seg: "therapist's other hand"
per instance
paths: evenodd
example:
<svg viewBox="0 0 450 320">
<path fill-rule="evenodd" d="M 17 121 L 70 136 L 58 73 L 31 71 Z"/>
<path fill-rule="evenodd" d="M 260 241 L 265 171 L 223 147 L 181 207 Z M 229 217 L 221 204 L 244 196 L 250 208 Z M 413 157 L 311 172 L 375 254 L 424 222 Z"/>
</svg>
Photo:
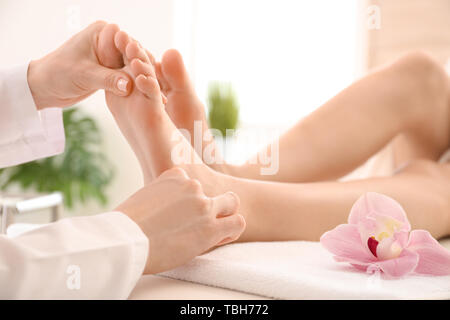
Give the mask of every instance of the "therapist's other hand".
<svg viewBox="0 0 450 320">
<path fill-rule="evenodd" d="M 118 30 L 118 26 L 101 21 L 92 24 L 72 37 L 61 46 L 41 59 L 30 62 L 28 73 L 28 83 L 34 100 L 38 110 L 50 107 L 63 107 L 72 105 L 84 99 L 99 89 L 104 89 L 120 96 L 127 96 L 131 90 L 132 82 L 129 75 L 119 70 L 124 66 L 122 56 L 118 50 L 110 50 L 115 47 L 109 44 L 114 42 L 114 37 Z M 103 54 L 109 55 L 110 66 L 104 66 L 99 63 Z"/>
<path fill-rule="evenodd" d="M 153 274 L 169 270 L 181 265 L 212 248 L 235 240 L 240 236 L 245 227 L 245 219 L 237 213 L 239 206 L 239 199 L 234 193 L 228 193 L 212 198 L 205 196 L 199 182 L 188 177 L 185 171 L 179 168 L 174 168 L 166 171 L 151 183 L 140 190 L 119 206 L 117 210 L 126 214 L 138 224 L 149 240 L 149 254 L 144 273 Z"/>
</svg>

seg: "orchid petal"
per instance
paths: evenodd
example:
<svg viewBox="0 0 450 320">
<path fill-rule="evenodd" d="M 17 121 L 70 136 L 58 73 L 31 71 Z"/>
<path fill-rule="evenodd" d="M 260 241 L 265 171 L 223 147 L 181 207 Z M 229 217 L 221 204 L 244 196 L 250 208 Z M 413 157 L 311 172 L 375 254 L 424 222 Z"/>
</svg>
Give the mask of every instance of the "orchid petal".
<svg viewBox="0 0 450 320">
<path fill-rule="evenodd" d="M 405 231 L 398 231 L 400 232 L 395 232 L 394 237 L 394 238 L 399 244 L 402 248 L 406 248 L 409 242 L 410 233 Z"/>
<path fill-rule="evenodd" d="M 381 261 L 379 261 L 376 263 L 384 273 L 390 276 L 395 277 L 400 277 L 410 273 L 414 271 L 418 265 L 419 259 L 419 255 L 415 252 L 411 251 L 405 248 L 397 258 Z"/>
<path fill-rule="evenodd" d="M 407 248 L 412 251 L 417 253 L 419 257 L 418 265 L 414 272 L 421 274 L 440 275 L 450 275 L 450 251 L 441 246 L 431 235 L 428 231 L 422 230 L 413 230 L 410 235 L 410 240 Z"/>
<path fill-rule="evenodd" d="M 349 224 L 359 225 L 364 224 L 367 228 L 374 223 L 368 219 L 383 215 L 401 222 L 402 226 L 398 230 L 410 231 L 411 227 L 405 212 L 399 203 L 390 197 L 374 192 L 368 192 L 359 198 L 352 207 L 348 220 Z"/>
<path fill-rule="evenodd" d="M 368 250 L 365 244 L 362 243 L 357 226 L 346 224 L 341 224 L 334 229 L 323 234 L 320 239 L 321 244 L 338 258 L 349 259 L 357 263 L 369 263 L 377 260 L 375 258 Z"/>
<path fill-rule="evenodd" d="M 405 231 L 396 232 L 392 237 L 385 238 L 380 241 L 377 246 L 376 253 L 377 251 L 377 256 L 380 260 L 384 260 L 396 258 L 400 255 L 403 249 L 408 243 L 409 233 Z"/>
</svg>

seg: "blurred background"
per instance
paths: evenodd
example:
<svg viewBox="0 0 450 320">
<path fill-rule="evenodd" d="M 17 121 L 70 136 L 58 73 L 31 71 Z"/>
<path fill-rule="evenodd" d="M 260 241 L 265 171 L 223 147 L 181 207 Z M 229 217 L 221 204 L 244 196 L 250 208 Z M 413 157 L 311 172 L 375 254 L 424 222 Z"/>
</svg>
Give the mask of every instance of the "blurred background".
<svg viewBox="0 0 450 320">
<path fill-rule="evenodd" d="M 31 59 L 39 58 L 57 47 L 69 37 L 91 23 L 100 19 L 116 23 L 140 42 L 158 58 L 169 48 L 177 48 L 183 55 L 199 95 L 211 109 L 226 106 L 234 112 L 224 124 L 218 119 L 211 119 L 220 125 L 248 129 L 283 131 L 371 69 L 389 61 L 410 50 L 425 49 L 445 65 L 450 57 L 450 0 L 348 0 L 344 1 L 322 0 L 309 1 L 287 0 L 100 0 L 0 0 L 0 67 L 26 63 Z M 7 187 L 8 192 L 22 193 L 24 189 L 43 192 L 58 190 L 66 194 L 64 216 L 93 214 L 112 209 L 143 185 L 137 160 L 116 126 L 105 105 L 103 93 L 99 92 L 80 104 L 80 110 L 68 120 L 72 129 L 66 133 L 74 138 L 76 151 L 92 161 L 83 162 L 83 171 L 76 166 L 75 156 L 66 153 L 57 160 L 15 171 L 17 176 Z M 258 148 L 255 143 L 227 156 L 233 161 L 241 161 Z M 211 97 L 218 94 L 221 83 L 228 88 L 228 102 L 211 105 Z M 17 216 L 17 221 L 45 222 L 48 216 L 44 213 Z M 60 177 L 61 162 L 65 163 L 69 181 L 80 180 L 77 191 Z M 39 176 L 53 183 L 31 183 L 44 170 L 50 170 L 53 175 Z M 86 144 L 76 142 L 76 138 L 84 135 L 90 137 Z M 0 174 L 0 183 L 6 181 L 6 171 Z"/>
</svg>

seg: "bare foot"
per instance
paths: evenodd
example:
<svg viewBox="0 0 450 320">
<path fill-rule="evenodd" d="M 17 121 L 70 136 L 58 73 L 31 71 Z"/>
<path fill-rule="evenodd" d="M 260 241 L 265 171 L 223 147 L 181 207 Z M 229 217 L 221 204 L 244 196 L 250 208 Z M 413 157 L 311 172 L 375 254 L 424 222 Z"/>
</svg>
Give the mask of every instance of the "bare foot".
<svg viewBox="0 0 450 320">
<path fill-rule="evenodd" d="M 128 44 L 133 41 L 125 32 L 121 31 L 117 25 L 113 24 L 108 24 L 100 32 L 96 41 L 95 53 L 100 64 L 106 67 L 113 68 L 121 68 L 128 73 L 130 73 L 129 68 L 126 64 L 129 64 L 125 51 Z M 123 122 L 118 124 L 122 132 L 129 142 L 141 165 L 144 171 L 145 158 L 143 158 L 143 153 L 139 142 L 138 135 L 134 132 L 134 128 Z M 122 117 L 128 117 L 127 113 L 129 110 L 123 109 L 117 107 L 124 98 L 122 98 L 113 94 L 106 92 L 105 96 L 108 107 L 115 118 Z M 140 98 L 137 95 L 132 93 L 130 99 L 134 101 Z M 143 175 L 148 178 L 153 179 L 151 172 L 148 172 Z M 133 87 L 133 84 L 129 82 L 129 87 Z"/>
<path fill-rule="evenodd" d="M 130 64 L 126 54 L 127 46 L 129 52 L 136 54 L 133 52 L 139 45 L 133 40 L 123 31 L 119 31 L 117 26 L 111 26 L 102 34 L 100 34 L 98 42 L 99 43 L 97 55 L 100 62 L 106 66 L 110 66 L 115 63 L 121 63 L 124 71 L 130 74 Z M 106 102 L 111 112 L 115 119 L 129 119 L 140 118 L 141 109 L 137 108 L 122 108 L 122 104 L 137 105 L 142 105 L 142 97 L 135 88 L 131 88 L 131 94 L 127 97 L 121 97 L 105 91 Z M 137 128 L 131 124 L 131 121 L 116 121 L 122 133 L 126 138 L 137 157 L 143 171 L 144 178 L 144 182 L 153 180 L 153 176 L 150 170 L 146 164 L 147 160 L 143 151 L 143 143 L 140 136 L 136 130 Z M 145 59 L 145 55 L 141 58 Z"/>
<path fill-rule="evenodd" d="M 205 113 L 205 107 L 196 94 L 194 87 L 190 79 L 181 55 L 176 49 L 171 49 L 165 52 L 160 63 L 155 63 L 156 73 L 163 92 L 167 98 L 166 110 L 171 119 L 178 129 L 184 129 L 188 131 L 191 139 L 190 144 L 195 147 L 195 150 L 202 160 L 215 170 L 223 172 L 222 159 L 216 148 L 213 136 L 209 133 L 209 129 Z M 194 144 L 194 141 L 202 141 L 201 146 Z M 196 122 L 197 130 L 193 126 Z"/>
<path fill-rule="evenodd" d="M 125 66 L 123 70 L 129 73 L 134 80 L 134 85 L 128 98 L 106 93 L 106 99 L 108 106 L 121 130 L 131 145 L 139 160 L 144 174 L 144 178 L 146 185 L 167 170 L 176 166 L 184 169 L 189 177 L 195 181 L 191 181 L 198 185 L 198 190 L 202 190 L 206 196 L 217 197 L 225 193 L 230 197 L 229 201 L 240 202 L 235 193 L 229 192 L 229 180 L 233 178 L 221 174 L 213 170 L 204 164 L 188 142 L 172 122 L 167 114 L 163 103 L 164 99 L 160 89 L 152 62 L 152 57 L 135 41 L 125 33 L 120 31 L 115 34 L 115 46 L 122 55 Z M 234 241 L 234 237 L 222 241 L 219 245 Z M 179 157 L 178 151 L 183 151 L 185 156 Z"/>
<path fill-rule="evenodd" d="M 155 70 L 150 58 L 145 50 L 125 33 L 121 31 L 115 34 L 115 45 L 124 57 L 125 66 L 124 71 L 128 72 L 135 81 L 135 85 L 128 97 L 121 97 L 106 93 L 107 104 L 122 132 L 129 142 L 137 156 L 140 162 L 144 175 L 145 183 L 149 182 L 166 170 L 176 166 L 183 168 L 191 178 L 199 180 L 207 196 L 215 196 L 226 192 L 225 187 L 226 177 L 219 177 L 219 174 L 204 164 L 190 144 L 179 131 L 166 113 L 160 88 L 156 76 Z"/>
</svg>

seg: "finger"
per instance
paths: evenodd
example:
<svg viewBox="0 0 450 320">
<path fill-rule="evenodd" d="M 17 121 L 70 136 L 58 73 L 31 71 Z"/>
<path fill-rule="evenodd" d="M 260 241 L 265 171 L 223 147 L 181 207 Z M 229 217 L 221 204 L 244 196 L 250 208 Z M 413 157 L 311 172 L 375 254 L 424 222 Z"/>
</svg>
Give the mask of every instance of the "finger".
<svg viewBox="0 0 450 320">
<path fill-rule="evenodd" d="M 103 89 L 110 92 L 120 96 L 127 96 L 131 91 L 132 86 L 132 82 L 129 75 L 124 72 L 111 69 L 98 65 L 96 65 L 88 70 L 88 86 L 93 90 Z"/>
<path fill-rule="evenodd" d="M 150 61 L 145 52 L 139 45 L 136 41 L 130 41 L 127 45 L 125 50 L 127 59 L 130 61 L 134 59 L 139 59 L 143 61 L 143 62 L 150 63 Z"/>
<path fill-rule="evenodd" d="M 178 178 L 189 179 L 189 177 L 184 169 L 183 169 L 179 167 L 174 167 L 163 172 L 159 177 L 162 178 Z"/>
<path fill-rule="evenodd" d="M 156 79 L 152 77 L 147 77 L 142 74 L 140 74 L 135 80 L 136 88 L 140 91 L 147 97 L 153 99 L 161 99 L 161 93 L 159 89 L 159 85 Z"/>
<path fill-rule="evenodd" d="M 151 64 L 142 62 L 140 59 L 133 59 L 130 64 L 132 73 L 136 77 L 141 74 L 147 77 L 152 77 L 156 78 L 155 74 L 154 69 Z"/>
<path fill-rule="evenodd" d="M 238 197 L 235 193 L 231 192 L 226 193 L 216 197 L 212 198 L 212 214 L 218 218 L 222 218 L 227 216 L 232 215 L 238 212 L 240 201 Z"/>
<path fill-rule="evenodd" d="M 98 37 L 97 50 L 97 55 L 102 65 L 109 68 L 120 68 L 124 66 L 124 64 L 121 52 L 118 50 L 115 44 L 115 38 L 116 34 L 121 30 L 116 24 L 107 24 L 100 32 Z"/>
<path fill-rule="evenodd" d="M 229 216 L 216 220 L 219 222 L 217 228 L 217 234 L 219 235 L 219 239 L 216 245 L 220 245 L 234 241 L 236 241 L 241 235 L 245 229 L 246 225 L 245 219 L 242 215 L 238 214 L 233 215 Z"/>
</svg>

